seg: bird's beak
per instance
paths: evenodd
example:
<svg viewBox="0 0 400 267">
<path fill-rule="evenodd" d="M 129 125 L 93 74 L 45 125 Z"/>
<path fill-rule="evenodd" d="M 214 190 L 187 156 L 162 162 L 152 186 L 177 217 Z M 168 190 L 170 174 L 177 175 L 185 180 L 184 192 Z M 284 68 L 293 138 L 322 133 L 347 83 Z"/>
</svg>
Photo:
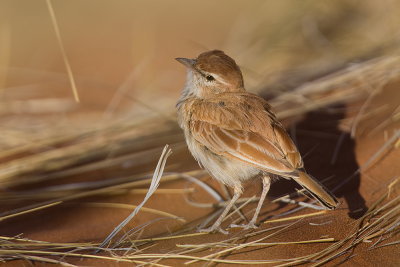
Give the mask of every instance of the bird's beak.
<svg viewBox="0 0 400 267">
<path fill-rule="evenodd" d="M 176 58 L 176 60 L 184 65 L 189 68 L 193 69 L 195 64 L 196 64 L 196 59 L 180 58 Z"/>
</svg>

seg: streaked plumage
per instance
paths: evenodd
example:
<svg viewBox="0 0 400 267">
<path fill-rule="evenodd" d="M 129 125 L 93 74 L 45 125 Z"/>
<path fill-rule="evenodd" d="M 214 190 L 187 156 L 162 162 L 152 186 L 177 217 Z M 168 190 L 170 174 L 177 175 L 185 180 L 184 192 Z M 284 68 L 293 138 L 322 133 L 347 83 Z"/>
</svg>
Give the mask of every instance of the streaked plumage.
<svg viewBox="0 0 400 267">
<path fill-rule="evenodd" d="M 255 227 L 255 221 L 270 184 L 270 173 L 286 178 L 292 178 L 306 189 L 327 208 L 332 209 L 336 207 L 337 203 L 335 197 L 331 194 L 318 182 L 305 173 L 302 159 L 296 147 L 281 124 L 276 118 L 267 102 L 259 96 L 246 92 L 244 88 L 242 74 L 235 61 L 217 49 L 200 54 L 197 59 L 188 59 L 178 58 L 179 61 L 188 67 L 188 75 L 186 84 L 181 97 L 177 104 L 179 123 L 184 132 L 189 149 L 198 162 L 215 178 L 234 189 L 235 195 L 225 211 L 217 221 L 208 231 L 222 230 L 219 227 L 222 220 L 241 193 L 243 181 L 259 176 L 263 177 L 264 190 L 254 217 L 247 227 Z"/>
</svg>

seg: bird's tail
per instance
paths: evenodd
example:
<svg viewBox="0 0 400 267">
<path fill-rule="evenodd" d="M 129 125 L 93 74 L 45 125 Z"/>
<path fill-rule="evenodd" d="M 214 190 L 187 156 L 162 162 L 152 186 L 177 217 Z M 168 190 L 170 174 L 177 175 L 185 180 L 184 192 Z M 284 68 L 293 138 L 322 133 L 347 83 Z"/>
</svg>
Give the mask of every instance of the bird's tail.
<svg viewBox="0 0 400 267">
<path fill-rule="evenodd" d="M 321 184 L 316 180 L 304 172 L 302 171 L 298 172 L 299 176 L 293 179 L 298 183 L 305 189 L 316 199 L 324 206 L 328 209 L 334 209 L 338 206 L 338 202 L 335 196 L 331 193 Z"/>
</svg>

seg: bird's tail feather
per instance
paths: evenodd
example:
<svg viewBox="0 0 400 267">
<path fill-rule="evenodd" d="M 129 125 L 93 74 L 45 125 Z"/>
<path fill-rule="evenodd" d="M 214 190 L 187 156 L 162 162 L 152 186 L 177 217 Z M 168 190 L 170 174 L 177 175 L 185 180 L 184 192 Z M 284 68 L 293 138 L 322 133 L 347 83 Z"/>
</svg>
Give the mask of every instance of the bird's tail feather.
<svg viewBox="0 0 400 267">
<path fill-rule="evenodd" d="M 321 184 L 316 180 L 304 172 L 300 171 L 298 172 L 299 176 L 293 179 L 298 183 L 305 189 L 316 199 L 324 206 L 329 209 L 334 209 L 338 206 L 338 202 L 335 196 L 331 193 Z"/>
</svg>

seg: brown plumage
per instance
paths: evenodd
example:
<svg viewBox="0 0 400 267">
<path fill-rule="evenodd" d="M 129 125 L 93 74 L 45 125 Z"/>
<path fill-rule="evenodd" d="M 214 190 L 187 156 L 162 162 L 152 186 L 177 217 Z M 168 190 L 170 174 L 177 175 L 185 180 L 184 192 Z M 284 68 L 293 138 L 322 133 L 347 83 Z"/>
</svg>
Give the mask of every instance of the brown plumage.
<svg viewBox="0 0 400 267">
<path fill-rule="evenodd" d="M 184 131 L 188 147 L 192 154 L 204 168 L 208 170 L 213 177 L 234 189 L 234 195 L 231 201 L 214 225 L 205 231 L 217 231 L 226 232 L 219 227 L 222 221 L 242 192 L 242 182 L 261 175 L 264 185 L 260 200 L 253 218 L 245 228 L 254 228 L 257 217 L 270 185 L 270 173 L 286 178 L 292 178 L 307 190 L 320 202 L 327 208 L 332 209 L 337 206 L 337 200 L 317 181 L 305 173 L 301 156 L 293 142 L 264 99 L 258 96 L 245 91 L 242 74 L 234 60 L 218 49 L 200 54 L 197 59 L 176 58 L 178 61 L 187 66 L 188 70 L 187 82 L 177 106 L 180 126 Z"/>
</svg>

